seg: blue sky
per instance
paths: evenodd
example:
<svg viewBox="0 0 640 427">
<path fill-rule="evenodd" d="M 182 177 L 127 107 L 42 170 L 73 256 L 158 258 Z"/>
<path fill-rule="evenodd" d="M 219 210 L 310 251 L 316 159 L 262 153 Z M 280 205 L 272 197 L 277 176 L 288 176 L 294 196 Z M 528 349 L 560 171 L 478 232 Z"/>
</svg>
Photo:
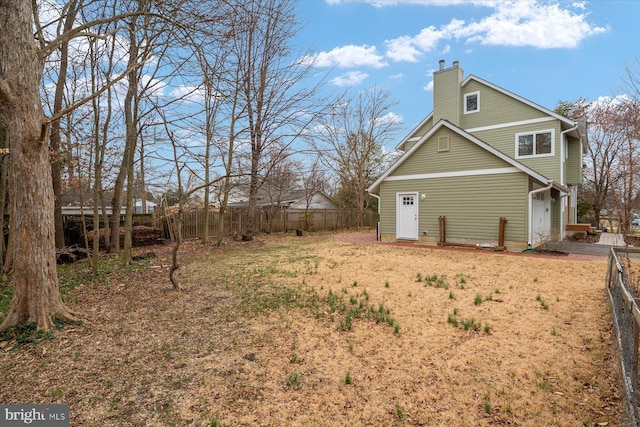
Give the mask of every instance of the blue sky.
<svg viewBox="0 0 640 427">
<path fill-rule="evenodd" d="M 348 88 L 356 92 L 377 85 L 384 87 L 398 103 L 392 110 L 402 122 L 402 130 L 395 140 L 384 144 L 390 149 L 432 110 L 432 72 L 438 68 L 438 60 L 445 59 L 447 68 L 457 59 L 467 75 L 473 74 L 552 110 L 559 100 L 573 100 L 583 97 L 589 100 L 620 95 L 626 66 L 640 73 L 640 1 L 532 1 L 388 0 L 301 0 L 297 7 L 302 26 L 297 43 L 300 48 L 311 48 L 315 52 L 318 69 L 330 71 L 329 87 L 338 93 Z"/>
</svg>

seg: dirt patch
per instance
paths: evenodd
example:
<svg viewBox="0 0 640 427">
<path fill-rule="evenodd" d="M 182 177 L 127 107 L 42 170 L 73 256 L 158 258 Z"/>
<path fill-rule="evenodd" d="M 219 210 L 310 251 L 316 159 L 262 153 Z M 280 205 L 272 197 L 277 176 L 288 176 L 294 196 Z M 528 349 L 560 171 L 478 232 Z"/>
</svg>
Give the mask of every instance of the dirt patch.
<svg viewBox="0 0 640 427">
<path fill-rule="evenodd" d="M 624 235 L 624 240 L 627 245 L 635 247 L 640 248 L 640 235 L 636 234 L 628 234 Z"/>
<path fill-rule="evenodd" d="M 56 338 L 36 345 L 0 351 L 1 402 L 70 403 L 73 425 L 95 426 L 236 425 L 446 425 L 591 426 L 598 422 L 618 423 L 619 399 L 611 356 L 611 321 L 603 288 L 607 258 L 585 262 L 566 257 L 514 256 L 509 254 L 356 243 L 361 233 L 345 234 L 306 234 L 302 236 L 258 236 L 254 241 L 229 244 L 222 248 L 186 243 L 180 279 L 186 291 L 169 291 L 167 248 L 153 248 L 159 256 L 130 271 L 116 269 L 95 282 L 79 285 L 65 296 L 74 309 L 88 313 L 92 324 L 58 331 Z"/>
</svg>

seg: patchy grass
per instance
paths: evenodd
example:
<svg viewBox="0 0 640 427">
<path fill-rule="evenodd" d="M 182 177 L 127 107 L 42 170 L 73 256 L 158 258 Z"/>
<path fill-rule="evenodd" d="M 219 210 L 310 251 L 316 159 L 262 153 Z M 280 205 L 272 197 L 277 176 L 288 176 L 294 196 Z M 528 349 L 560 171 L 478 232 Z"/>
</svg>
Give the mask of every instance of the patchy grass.
<svg viewBox="0 0 640 427">
<path fill-rule="evenodd" d="M 607 260 L 582 262 L 566 258 L 522 257 L 482 252 L 443 250 L 375 244 L 367 245 L 343 243 L 341 234 L 308 234 L 303 237 L 259 236 L 253 242 L 231 243 L 220 248 L 189 241 L 183 246 L 179 275 L 185 291 L 172 291 L 168 278 L 168 247 L 156 247 L 159 257 L 125 270 L 106 260 L 95 277 L 84 263 L 61 268 L 61 283 L 68 305 L 88 315 L 90 324 L 60 329 L 53 338 L 0 348 L 0 399 L 3 403 L 38 402 L 70 404 L 73 425 L 91 426 L 246 425 L 547 425 L 568 426 L 606 422 L 617 425 L 619 410 L 610 343 L 610 320 L 602 286 Z M 556 302 L 548 312 L 532 302 L 532 295 L 552 295 Z M 493 295 L 492 303 L 472 304 L 476 296 Z M 428 272 L 417 286 L 416 266 Z M 455 300 L 446 278 L 455 278 Z M 561 325 L 561 334 L 549 333 Z"/>
</svg>

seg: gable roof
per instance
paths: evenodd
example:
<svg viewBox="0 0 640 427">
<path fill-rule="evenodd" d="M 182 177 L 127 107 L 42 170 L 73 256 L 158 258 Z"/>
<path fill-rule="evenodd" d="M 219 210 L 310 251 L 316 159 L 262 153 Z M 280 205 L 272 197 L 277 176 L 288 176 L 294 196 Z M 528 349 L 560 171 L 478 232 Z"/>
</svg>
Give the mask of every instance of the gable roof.
<svg viewBox="0 0 640 427">
<path fill-rule="evenodd" d="M 461 87 L 466 86 L 469 82 L 474 81 L 487 86 L 505 95 L 510 97 L 559 120 L 569 127 L 574 127 L 577 123 L 557 113 L 531 101 L 514 93 L 481 78 L 474 75 L 470 75 L 462 82 Z"/>
<path fill-rule="evenodd" d="M 461 88 L 473 81 L 482 84 L 526 105 L 535 109 L 560 121 L 567 128 L 572 128 L 579 124 L 579 123 L 569 119 L 559 114 L 525 98 L 488 81 L 474 75 L 468 75 L 461 84 Z M 427 122 L 433 118 L 433 112 L 431 112 L 396 145 L 396 150 L 404 150 L 405 144 L 415 137 L 414 134 L 419 129 Z M 576 138 L 586 135 L 584 126 L 580 126 L 568 134 Z"/>
<path fill-rule="evenodd" d="M 553 184 L 554 188 L 566 192 L 570 191 L 565 186 L 547 178 L 530 168 L 510 157 L 483 141 L 448 121 L 443 119 L 437 123 L 392 165 L 366 190 L 370 193 L 379 191 L 380 184 L 388 177 L 428 140 L 439 130 L 444 127 L 452 131 L 481 148 L 501 159 L 517 169 L 545 185 Z"/>
</svg>

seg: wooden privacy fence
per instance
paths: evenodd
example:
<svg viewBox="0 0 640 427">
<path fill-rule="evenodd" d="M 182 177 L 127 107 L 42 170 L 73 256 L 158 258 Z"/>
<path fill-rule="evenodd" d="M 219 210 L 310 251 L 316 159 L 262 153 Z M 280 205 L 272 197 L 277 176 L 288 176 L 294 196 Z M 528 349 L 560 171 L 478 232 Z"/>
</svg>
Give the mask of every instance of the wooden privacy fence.
<svg viewBox="0 0 640 427">
<path fill-rule="evenodd" d="M 633 273 L 627 267 L 637 266 L 640 262 L 640 249 L 611 248 L 609 263 L 606 279 L 606 289 L 610 301 L 614 331 L 614 347 L 617 354 L 619 363 L 622 395 L 622 405 L 620 425 L 625 426 L 640 426 L 638 389 L 639 379 L 638 354 L 640 342 L 640 310 L 638 306 L 638 301 L 640 281 L 637 273 Z M 630 258 L 633 257 L 633 264 Z"/>
<path fill-rule="evenodd" d="M 353 227 L 356 225 L 356 214 L 353 210 L 337 209 L 299 210 L 275 209 L 257 209 L 255 215 L 255 224 L 250 231 L 265 232 L 286 232 L 294 230 L 316 231 L 327 230 L 335 230 Z M 248 210 L 244 208 L 230 208 L 225 212 L 224 225 L 224 235 L 241 234 L 249 231 L 250 218 Z M 183 213 L 181 230 L 183 239 L 200 238 L 204 233 L 204 215 L 203 208 Z M 209 211 L 209 217 L 208 232 L 209 236 L 218 236 L 218 222 L 220 213 L 216 211 Z M 175 236 L 175 213 L 164 216 L 165 232 L 166 236 L 173 240 Z M 374 212 L 366 211 L 363 220 L 363 225 L 369 227 L 377 225 L 378 215 Z"/>
</svg>

